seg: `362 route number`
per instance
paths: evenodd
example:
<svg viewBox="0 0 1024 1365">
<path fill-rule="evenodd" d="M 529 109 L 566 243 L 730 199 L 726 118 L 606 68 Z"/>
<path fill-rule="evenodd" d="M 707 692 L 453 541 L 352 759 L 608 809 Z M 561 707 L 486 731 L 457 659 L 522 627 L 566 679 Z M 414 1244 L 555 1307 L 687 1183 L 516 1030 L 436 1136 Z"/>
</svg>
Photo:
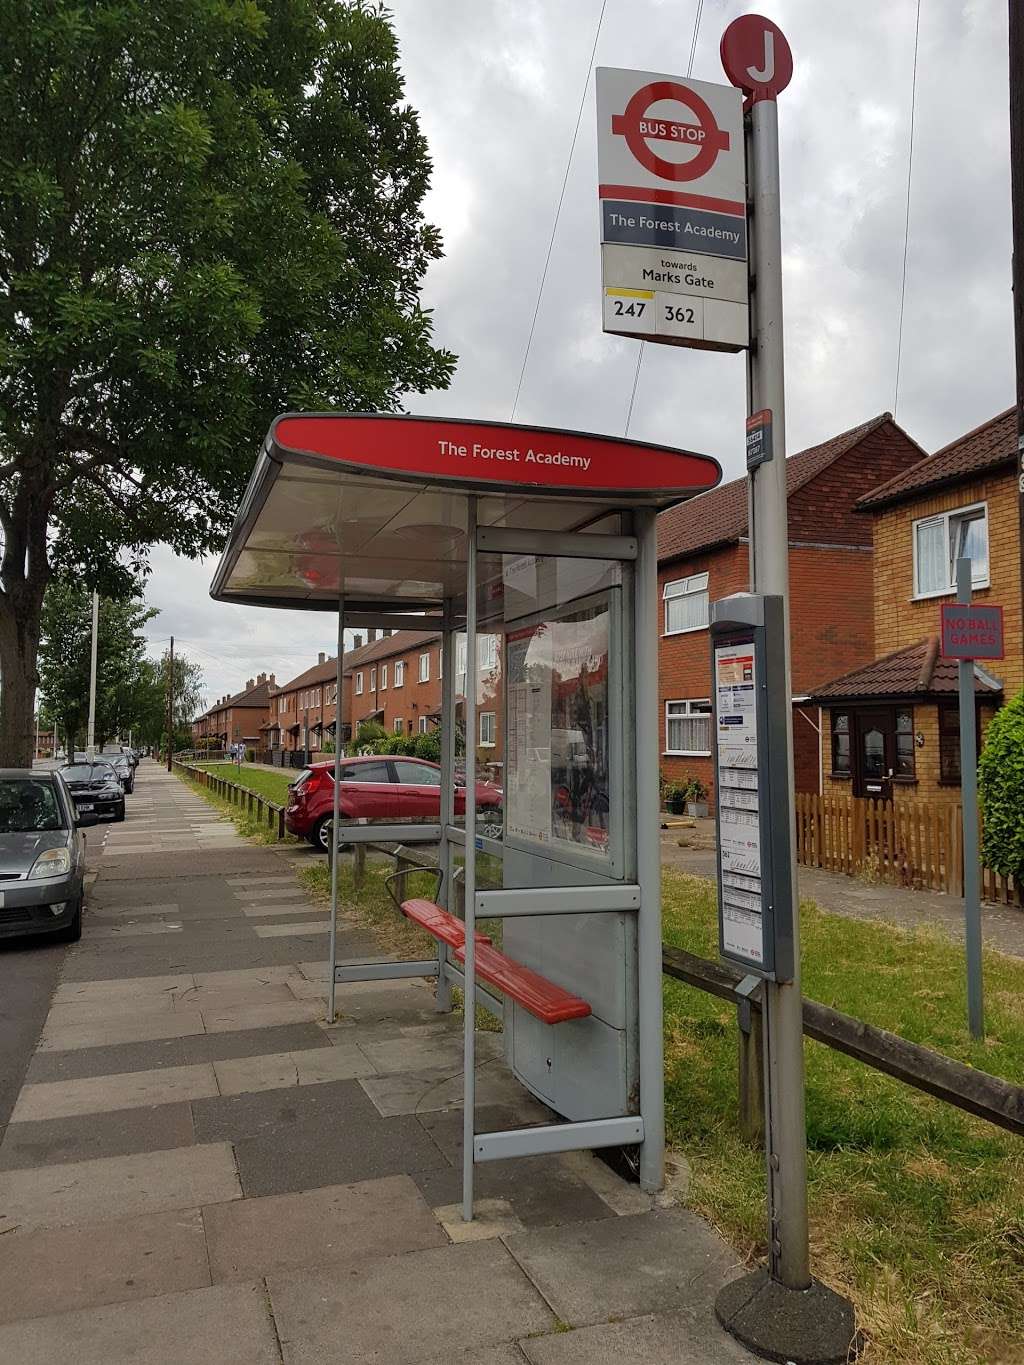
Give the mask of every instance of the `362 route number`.
<svg viewBox="0 0 1024 1365">
<path fill-rule="evenodd" d="M 621 299 L 615 299 L 613 302 L 615 316 L 642 317 L 647 306 L 645 301 L 635 300 L 625 305 Z"/>
<path fill-rule="evenodd" d="M 664 317 L 666 321 L 688 324 L 693 324 L 695 320 L 695 313 L 692 307 L 672 305 L 664 305 Z"/>
</svg>

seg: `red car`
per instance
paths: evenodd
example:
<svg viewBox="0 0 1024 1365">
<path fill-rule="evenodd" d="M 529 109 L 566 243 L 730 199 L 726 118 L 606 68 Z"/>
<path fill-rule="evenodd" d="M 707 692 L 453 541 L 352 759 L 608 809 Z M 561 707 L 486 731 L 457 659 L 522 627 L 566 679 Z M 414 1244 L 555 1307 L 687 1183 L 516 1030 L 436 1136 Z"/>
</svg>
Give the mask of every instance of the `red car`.
<svg viewBox="0 0 1024 1365">
<path fill-rule="evenodd" d="M 387 821 L 439 818 L 441 770 L 436 763 L 417 758 L 370 755 L 343 759 L 340 800 L 341 818 Z M 307 768 L 289 789 L 284 821 L 288 831 L 326 850 L 329 846 L 329 826 L 333 816 L 334 762 L 330 760 Z M 480 812 L 502 810 L 502 789 L 488 782 L 477 782 L 477 807 Z M 465 787 L 457 787 L 455 794 L 456 814 L 465 812 Z"/>
</svg>

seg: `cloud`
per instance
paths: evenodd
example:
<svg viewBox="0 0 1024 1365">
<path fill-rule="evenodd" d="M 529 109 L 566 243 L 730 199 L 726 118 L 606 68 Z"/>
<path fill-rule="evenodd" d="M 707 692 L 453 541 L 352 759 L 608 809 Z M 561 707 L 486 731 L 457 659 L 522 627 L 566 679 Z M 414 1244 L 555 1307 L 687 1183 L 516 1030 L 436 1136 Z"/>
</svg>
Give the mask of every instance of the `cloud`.
<svg viewBox="0 0 1024 1365">
<path fill-rule="evenodd" d="M 419 110 L 435 167 L 428 212 L 443 231 L 448 255 L 429 271 L 423 302 L 434 309 L 437 340 L 460 354 L 458 372 L 448 393 L 413 397 L 413 412 L 507 419 L 510 415 L 592 46 L 601 0 L 392 0 L 409 100 Z M 780 99 L 789 448 L 799 449 L 893 406 L 903 247 L 915 3 L 860 0 L 768 0 L 761 8 L 782 25 L 795 54 L 794 81 Z M 990 0 L 937 0 L 922 7 L 906 297 L 898 418 L 925 448 L 934 449 L 1007 406 L 1013 398 L 1006 13 Z M 601 333 L 593 84 L 590 80 L 516 419 L 621 435 L 630 401 L 638 344 Z M 296 673 L 333 645 L 331 620 L 320 615 L 226 607 L 207 599 L 214 564 L 190 565 L 158 549 L 148 596 L 162 611 L 150 630 L 192 639 L 214 694 L 234 688 L 261 670 Z M 741 472 L 745 391 L 744 358 L 647 346 L 629 434 L 713 453 L 731 477 Z M 682 73 L 689 55 L 696 1 L 608 0 L 596 64 Z M 705 0 L 693 75 L 722 81 L 717 42 L 728 21 L 747 7 L 736 0 Z"/>
</svg>

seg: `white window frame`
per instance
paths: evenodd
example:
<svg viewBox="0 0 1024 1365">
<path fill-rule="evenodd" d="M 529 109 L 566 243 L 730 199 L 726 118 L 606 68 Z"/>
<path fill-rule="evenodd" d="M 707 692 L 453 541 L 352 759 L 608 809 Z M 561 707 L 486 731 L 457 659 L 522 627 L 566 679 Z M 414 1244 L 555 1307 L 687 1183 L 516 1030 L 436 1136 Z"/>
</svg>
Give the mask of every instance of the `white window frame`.
<svg viewBox="0 0 1024 1365">
<path fill-rule="evenodd" d="M 666 756 L 711 757 L 711 736 L 712 716 L 710 698 L 685 698 L 665 700 L 665 747 L 663 752 Z M 698 716 L 706 717 L 708 730 L 708 747 L 704 749 L 674 749 L 670 747 L 670 720 L 688 720 Z M 685 711 L 672 714 L 670 707 L 686 707 Z M 708 707 L 707 711 L 693 711 L 693 707 Z"/>
<path fill-rule="evenodd" d="M 419 718 L 419 723 L 418 728 L 420 734 L 426 734 L 428 731 L 428 719 L 426 715 L 421 715 Z"/>
<path fill-rule="evenodd" d="M 480 672 L 489 673 L 496 670 L 498 661 L 497 636 L 492 634 L 485 634 L 478 637 L 478 657 Z"/>
<path fill-rule="evenodd" d="M 394 671 L 393 687 L 398 688 L 404 685 L 405 662 L 400 660 L 395 662 Z"/>
<path fill-rule="evenodd" d="M 975 574 L 972 566 L 972 587 L 976 589 L 990 587 L 991 545 L 989 533 L 988 501 L 982 501 L 915 519 L 911 526 L 913 578 L 913 600 L 924 600 L 949 595 L 956 592 L 955 568 L 950 537 L 950 522 L 980 511 L 984 522 L 986 543 L 988 550 L 988 571 L 983 574 Z M 922 591 L 919 585 L 918 542 L 918 527 L 930 523 L 942 523 L 944 530 L 944 542 L 950 566 L 950 585 L 942 588 Z"/>
<path fill-rule="evenodd" d="M 430 678 L 430 651 L 425 651 L 419 654 L 418 679 L 419 683 L 429 682 Z"/>
<path fill-rule="evenodd" d="M 355 688 L 356 695 L 362 695 L 364 690 L 363 681 L 364 683 L 363 672 L 357 672 L 355 676 L 356 687 Z"/>
<path fill-rule="evenodd" d="M 404 733 L 404 718 L 400 717 L 395 717 L 393 721 L 393 734 L 400 735 Z"/>
<path fill-rule="evenodd" d="M 370 692 L 375 692 L 377 689 L 377 670 L 376 665 L 370 668 L 369 683 L 369 688 Z"/>
<path fill-rule="evenodd" d="M 704 572 L 665 582 L 662 595 L 663 605 L 663 635 L 668 636 L 699 631 L 708 629 L 710 608 L 709 595 L 709 572 Z M 669 629 L 669 603 L 683 597 L 701 594 L 708 595 L 708 618 L 702 624 L 674 629 Z"/>
<path fill-rule="evenodd" d="M 380 672 L 380 689 L 385 691 L 388 687 L 388 664 L 385 663 L 381 665 Z"/>
<path fill-rule="evenodd" d="M 481 712 L 479 719 L 479 747 L 493 748 L 496 744 L 496 712 Z M 484 721 L 491 722 L 486 727 Z M 489 736 L 485 737 L 485 727 Z"/>
</svg>

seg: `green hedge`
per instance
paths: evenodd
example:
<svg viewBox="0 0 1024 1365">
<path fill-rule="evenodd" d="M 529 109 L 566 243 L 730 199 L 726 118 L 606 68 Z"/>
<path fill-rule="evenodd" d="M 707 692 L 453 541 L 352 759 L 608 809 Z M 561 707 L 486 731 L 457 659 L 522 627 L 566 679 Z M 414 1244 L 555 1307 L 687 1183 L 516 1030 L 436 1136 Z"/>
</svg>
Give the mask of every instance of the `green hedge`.
<svg viewBox="0 0 1024 1365">
<path fill-rule="evenodd" d="M 989 724 L 979 766 L 979 795 L 983 819 L 982 853 L 984 864 L 1002 876 L 1012 876 L 1019 887 L 1024 878 L 1024 691 L 999 711 Z"/>
</svg>

